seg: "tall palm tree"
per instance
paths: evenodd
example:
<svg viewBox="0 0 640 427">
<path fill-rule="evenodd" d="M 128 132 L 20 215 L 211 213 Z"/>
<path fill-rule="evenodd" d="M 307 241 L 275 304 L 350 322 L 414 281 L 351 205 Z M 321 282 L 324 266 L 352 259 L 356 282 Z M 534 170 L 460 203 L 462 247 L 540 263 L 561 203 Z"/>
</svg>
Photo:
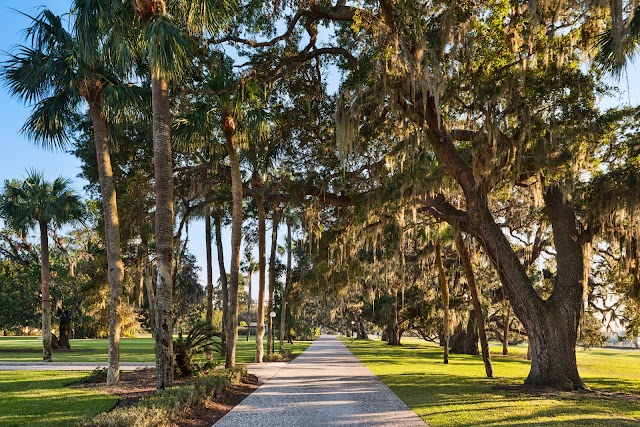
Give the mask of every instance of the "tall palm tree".
<svg viewBox="0 0 640 427">
<path fill-rule="evenodd" d="M 250 335 L 250 329 L 249 325 L 251 318 L 251 293 L 252 277 L 254 272 L 258 271 L 258 264 L 253 257 L 249 249 L 245 253 L 245 259 L 241 264 L 241 268 L 247 275 L 248 290 L 247 307 L 247 323 L 246 340 L 249 341 Z M 258 324 L 260 324 L 258 316 Z"/>
<path fill-rule="evenodd" d="M 45 8 L 38 16 L 30 17 L 32 24 L 25 31 L 32 46 L 21 46 L 3 65 L 2 76 L 10 93 L 28 103 L 36 103 L 22 130 L 27 136 L 46 147 L 64 148 L 69 143 L 69 131 L 74 124 L 77 113 L 84 101 L 88 106 L 92 122 L 102 201 L 110 290 L 110 316 L 108 384 L 116 384 L 119 380 L 119 352 L 121 293 L 124 271 L 121 253 L 119 223 L 115 188 L 109 148 L 109 121 L 114 122 L 122 117 L 123 110 L 139 104 L 144 97 L 142 92 L 136 86 L 122 83 L 121 78 L 128 71 L 119 65 L 131 58 L 127 44 L 120 43 L 117 49 L 109 48 L 114 33 L 100 33 L 95 24 L 96 11 L 90 3 L 77 0 L 74 5 L 76 17 L 74 32 L 68 32 L 61 18 Z M 97 44 L 100 38 L 104 44 Z"/>
<path fill-rule="evenodd" d="M 13 228 L 20 230 L 39 228 L 41 245 L 42 316 L 43 361 L 52 362 L 51 311 L 51 297 L 50 293 L 51 279 L 49 260 L 49 252 L 48 231 L 51 224 L 60 225 L 75 221 L 81 218 L 83 214 L 83 206 L 79 196 L 70 187 L 72 181 L 59 177 L 51 183 L 45 180 L 42 173 L 31 171 L 22 182 L 12 182 L 6 181 L 4 191 L 0 199 L 0 216 Z"/>
<path fill-rule="evenodd" d="M 161 389 L 171 385 L 173 381 L 172 344 L 172 303 L 173 233 L 174 213 L 173 209 L 172 156 L 171 137 L 170 133 L 171 117 L 169 106 L 169 82 L 181 79 L 191 69 L 192 40 L 191 35 L 209 35 L 217 33 L 231 16 L 236 4 L 235 0 L 197 0 L 186 2 L 175 0 L 133 0 L 133 5 L 136 15 L 144 27 L 144 36 L 151 74 L 155 187 L 156 204 L 155 221 L 158 266 L 156 303 L 158 331 L 156 341 L 157 387 Z"/>
</svg>

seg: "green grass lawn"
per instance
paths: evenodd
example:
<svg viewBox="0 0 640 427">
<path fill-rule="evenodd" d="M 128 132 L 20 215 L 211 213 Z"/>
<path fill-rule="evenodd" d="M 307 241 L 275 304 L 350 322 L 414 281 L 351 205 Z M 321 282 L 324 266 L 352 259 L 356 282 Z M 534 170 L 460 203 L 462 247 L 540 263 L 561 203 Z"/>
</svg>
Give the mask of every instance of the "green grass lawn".
<svg viewBox="0 0 640 427">
<path fill-rule="evenodd" d="M 117 398 L 103 393 L 87 390 L 65 387 L 65 385 L 86 375 L 86 372 L 34 371 L 0 371 L 0 426 L 5 427 L 52 427 L 73 426 L 81 419 L 109 410 L 116 405 Z"/>
<path fill-rule="evenodd" d="M 50 371 L 0 371 L 0 427 L 26 426 L 37 427 L 74 426 L 82 419 L 110 409 L 115 405 L 117 398 L 99 392 L 65 387 L 65 385 L 85 376 L 88 372 Z M 16 362 L 41 361 L 41 342 L 39 337 L 0 337 L 0 362 Z M 108 340 L 72 340 L 71 345 L 73 350 L 69 352 L 54 352 L 54 361 L 65 362 L 107 362 Z M 154 362 L 154 342 L 152 338 L 129 338 L 121 340 L 121 362 Z M 238 341 L 236 359 L 239 364 L 253 362 L 255 351 L 255 340 L 245 341 L 245 336 Z M 299 354 L 310 345 L 310 342 L 298 342 L 285 346 L 295 354 Z"/>
<path fill-rule="evenodd" d="M 505 386 L 521 385 L 528 374 L 529 364 L 524 358 L 526 346 L 511 347 L 509 356 L 501 356 L 501 346 L 492 346 L 492 358 L 496 379 L 485 379 L 484 366 L 481 357 L 451 354 L 449 365 L 442 364 L 442 350 L 438 346 L 426 344 L 416 339 L 403 338 L 404 345 L 400 347 L 391 347 L 380 341 L 344 341 L 353 353 L 362 361 L 411 408 L 432 427 L 443 426 L 620 426 L 640 426 L 640 399 L 628 400 L 617 398 L 595 398 L 585 394 L 559 393 L 543 396 L 505 389 Z M 640 393 L 640 351 L 598 349 L 589 351 L 579 350 L 577 355 L 580 372 L 587 385 L 595 390 L 601 390 Z"/>
<path fill-rule="evenodd" d="M 108 362 L 108 339 L 82 339 L 80 340 L 71 340 L 71 351 L 54 351 L 53 362 Z M 0 337 L 0 362 L 26 362 L 42 360 L 42 347 L 40 337 Z M 121 362 L 155 362 L 155 344 L 153 338 L 149 337 L 141 338 L 123 338 L 120 344 Z M 255 336 L 251 337 L 250 341 L 246 342 L 246 336 L 242 336 L 238 339 L 236 358 L 237 363 L 249 363 L 254 361 L 255 347 Z M 300 354 L 311 342 L 296 342 L 292 345 L 286 344 L 285 348 L 292 350 L 294 354 Z M 278 341 L 275 349 L 279 348 Z"/>
</svg>

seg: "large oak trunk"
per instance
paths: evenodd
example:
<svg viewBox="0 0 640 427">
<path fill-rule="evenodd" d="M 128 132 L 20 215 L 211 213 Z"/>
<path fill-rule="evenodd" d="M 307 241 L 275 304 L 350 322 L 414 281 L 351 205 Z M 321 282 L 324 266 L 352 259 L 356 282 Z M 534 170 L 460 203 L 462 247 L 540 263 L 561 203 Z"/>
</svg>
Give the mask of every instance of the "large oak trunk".
<svg viewBox="0 0 640 427">
<path fill-rule="evenodd" d="M 110 289 L 109 353 L 107 375 L 107 385 L 118 384 L 120 375 L 119 369 L 120 355 L 119 346 L 121 330 L 121 297 L 124 274 L 124 265 L 121 254 L 119 220 L 117 206 L 116 192 L 114 182 L 108 140 L 107 126 L 101 112 L 101 102 L 93 102 L 90 109 L 92 120 L 101 193 L 107 257 L 108 277 Z"/>
<path fill-rule="evenodd" d="M 41 245 L 41 273 L 42 295 L 42 332 L 43 354 L 43 361 L 52 362 L 52 343 L 51 320 L 51 305 L 50 284 L 51 278 L 50 274 L 48 236 L 48 227 L 46 222 L 40 220 L 39 225 Z"/>
<path fill-rule="evenodd" d="M 242 206 L 243 198 L 242 177 L 240 168 L 239 157 L 235 146 L 234 137 L 236 128 L 233 117 L 229 114 L 224 114 L 222 120 L 222 128 L 226 141 L 226 147 L 230 160 L 231 171 L 232 203 L 231 259 L 230 274 L 230 280 L 228 292 L 227 344 L 225 362 L 225 366 L 228 368 L 235 366 L 235 360 L 238 325 L 238 285 L 240 262 L 240 252 L 242 236 L 242 223 L 243 217 Z"/>
<path fill-rule="evenodd" d="M 156 336 L 156 353 L 157 385 L 158 389 L 163 389 L 173 384 L 173 312 L 173 285 L 172 281 L 173 267 L 173 235 L 174 215 L 172 154 L 170 136 L 170 119 L 168 85 L 166 80 L 158 76 L 152 76 L 152 83 L 154 170 L 156 207 L 155 216 L 155 231 L 157 251 L 156 316 L 157 331 Z"/>
<path fill-rule="evenodd" d="M 531 370 L 524 384 L 535 387 L 544 386 L 565 390 L 582 389 L 586 388 L 578 373 L 575 352 L 578 326 L 582 308 L 583 286 L 583 265 L 582 248 L 576 226 L 575 214 L 569 202 L 565 200 L 560 187 L 552 186 L 547 189 L 544 196 L 547 214 L 552 225 L 555 247 L 557 254 L 557 276 L 551 296 L 545 301 L 537 294 L 515 252 L 488 210 L 485 199 L 477 198 L 467 208 L 474 213 L 468 216 L 472 223 L 470 230 L 479 240 L 497 270 L 507 296 L 515 313 L 523 324 L 527 332 L 531 351 Z"/>
</svg>

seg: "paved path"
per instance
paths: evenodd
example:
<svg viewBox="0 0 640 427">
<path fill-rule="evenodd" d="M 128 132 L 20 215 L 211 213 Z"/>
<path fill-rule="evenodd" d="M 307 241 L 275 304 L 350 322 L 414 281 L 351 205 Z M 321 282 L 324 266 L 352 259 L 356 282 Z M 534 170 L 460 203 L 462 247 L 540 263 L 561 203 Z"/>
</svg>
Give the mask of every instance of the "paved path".
<svg viewBox="0 0 640 427">
<path fill-rule="evenodd" d="M 335 337 L 321 336 L 301 355 L 278 371 L 263 385 L 216 423 L 214 427 L 251 427 L 256 426 L 289 427 L 361 426 L 366 427 L 426 427 L 425 423 L 413 412 L 339 341 Z"/>
</svg>

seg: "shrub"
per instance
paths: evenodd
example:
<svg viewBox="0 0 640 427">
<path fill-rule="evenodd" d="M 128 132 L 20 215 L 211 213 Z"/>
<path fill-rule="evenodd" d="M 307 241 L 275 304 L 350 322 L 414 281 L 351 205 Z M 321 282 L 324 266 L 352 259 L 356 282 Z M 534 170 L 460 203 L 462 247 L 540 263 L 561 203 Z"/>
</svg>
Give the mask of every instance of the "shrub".
<svg viewBox="0 0 640 427">
<path fill-rule="evenodd" d="M 221 352 L 221 342 L 214 340 L 214 332 L 211 326 L 205 322 L 199 322 L 194 325 L 189 332 L 185 339 L 180 331 L 178 340 L 174 340 L 174 351 L 176 363 L 176 368 L 185 376 L 191 376 L 196 371 L 212 368 L 216 364 L 210 357 L 213 351 Z M 201 356 L 205 359 L 201 364 L 194 363 L 194 357 Z"/>
<path fill-rule="evenodd" d="M 148 397 L 140 400 L 136 405 L 124 408 L 117 408 L 110 412 L 101 414 L 83 423 L 84 427 L 172 427 L 177 425 L 187 411 L 201 405 L 208 400 L 214 399 L 231 384 L 238 383 L 246 373 L 246 368 L 242 367 L 214 371 L 209 375 L 195 379 L 184 385 L 174 387 L 159 391 Z"/>
<path fill-rule="evenodd" d="M 102 383 L 106 383 L 107 377 L 107 368 L 96 368 L 89 374 L 85 376 L 74 382 L 74 383 L 79 384 L 87 384 Z"/>
</svg>

